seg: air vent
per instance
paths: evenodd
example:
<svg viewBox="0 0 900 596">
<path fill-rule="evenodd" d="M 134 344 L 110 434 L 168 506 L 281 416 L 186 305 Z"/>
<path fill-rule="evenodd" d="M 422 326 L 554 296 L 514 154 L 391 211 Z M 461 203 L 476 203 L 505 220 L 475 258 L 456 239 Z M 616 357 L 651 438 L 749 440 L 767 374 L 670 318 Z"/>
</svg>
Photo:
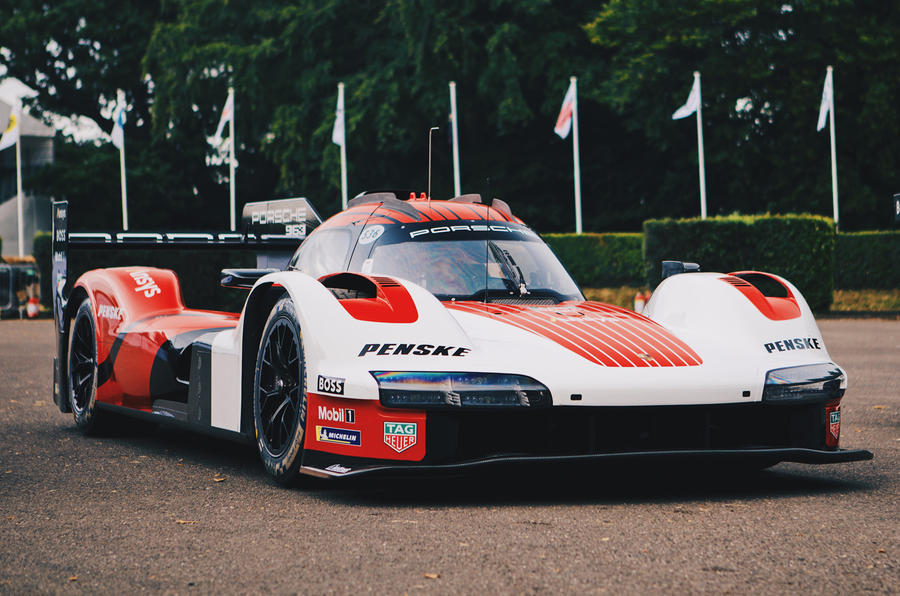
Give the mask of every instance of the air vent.
<svg viewBox="0 0 900 596">
<path fill-rule="evenodd" d="M 377 282 L 380 286 L 385 287 L 400 287 L 401 285 L 397 281 L 393 279 L 388 277 L 378 276 L 373 276 L 372 279 Z"/>
<path fill-rule="evenodd" d="M 718 278 L 725 282 L 736 287 L 751 287 L 753 285 L 739 278 L 731 276 L 726 277 Z"/>
</svg>

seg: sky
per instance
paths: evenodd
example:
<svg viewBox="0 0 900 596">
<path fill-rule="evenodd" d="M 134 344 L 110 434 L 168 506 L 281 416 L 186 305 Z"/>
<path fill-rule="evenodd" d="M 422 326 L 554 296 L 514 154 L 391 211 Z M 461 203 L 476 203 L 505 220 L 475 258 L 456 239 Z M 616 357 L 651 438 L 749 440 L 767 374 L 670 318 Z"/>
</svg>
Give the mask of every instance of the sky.
<svg viewBox="0 0 900 596">
<path fill-rule="evenodd" d="M 71 135 L 77 142 L 92 141 L 103 141 L 108 140 L 108 134 L 95 122 L 89 118 L 79 116 L 75 119 L 59 115 L 50 114 L 50 126 L 66 135 Z M 6 77 L 6 67 L 0 64 L 0 100 L 13 107 L 21 98 L 35 96 L 37 92 L 14 77 Z"/>
</svg>

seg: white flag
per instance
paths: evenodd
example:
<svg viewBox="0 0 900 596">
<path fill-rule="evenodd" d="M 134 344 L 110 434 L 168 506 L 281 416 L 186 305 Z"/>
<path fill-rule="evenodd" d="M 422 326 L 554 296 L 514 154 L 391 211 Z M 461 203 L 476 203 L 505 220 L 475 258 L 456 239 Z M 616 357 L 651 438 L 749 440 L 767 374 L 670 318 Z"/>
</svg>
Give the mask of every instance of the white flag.
<svg viewBox="0 0 900 596">
<path fill-rule="evenodd" d="M 699 76 L 695 76 L 692 88 L 685 104 L 682 106 L 672 114 L 672 119 L 681 119 L 689 116 L 696 112 L 700 106 L 701 100 L 700 80 Z"/>
<path fill-rule="evenodd" d="M 339 91 L 336 107 L 336 115 L 333 129 L 332 138 L 333 143 L 342 146 L 345 144 L 345 133 L 344 110 L 344 100 L 343 93 Z"/>
<path fill-rule="evenodd" d="M 569 135 L 571 129 L 573 112 L 575 108 L 576 96 L 576 88 L 574 80 L 570 85 L 562 103 L 561 107 L 554 130 L 557 135 L 564 139 Z"/>
<path fill-rule="evenodd" d="M 826 126 L 826 122 L 829 111 L 833 109 L 833 84 L 832 71 L 829 66 L 825 79 L 817 125 L 817 131 L 821 131 Z"/>
<path fill-rule="evenodd" d="M 17 104 L 12 110 L 9 118 L 9 122 L 0 139 L 0 151 L 14 145 L 18 142 L 20 135 L 21 125 L 20 127 L 22 109 L 21 111 L 21 104 Z"/>
<path fill-rule="evenodd" d="M 124 145 L 124 124 L 126 120 L 125 112 L 126 104 L 124 93 L 122 90 L 118 90 L 117 101 L 113 117 L 114 125 L 110 135 L 111 141 L 114 146 L 121 150 Z"/>
<path fill-rule="evenodd" d="M 213 143 L 216 146 L 220 146 L 222 139 L 222 134 L 226 125 L 233 119 L 234 107 L 234 98 L 233 93 L 230 92 L 223 108 L 219 123 L 216 130 Z"/>
</svg>

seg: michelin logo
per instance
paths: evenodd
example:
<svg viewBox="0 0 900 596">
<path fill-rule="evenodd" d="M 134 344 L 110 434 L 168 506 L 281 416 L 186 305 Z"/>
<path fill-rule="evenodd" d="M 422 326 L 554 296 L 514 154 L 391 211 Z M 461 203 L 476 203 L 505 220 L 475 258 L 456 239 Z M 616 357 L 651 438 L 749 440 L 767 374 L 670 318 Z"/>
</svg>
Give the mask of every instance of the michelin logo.
<svg viewBox="0 0 900 596">
<path fill-rule="evenodd" d="M 356 430 L 342 429 L 323 426 L 316 426 L 316 441 L 351 446 L 361 446 L 361 432 Z"/>
</svg>

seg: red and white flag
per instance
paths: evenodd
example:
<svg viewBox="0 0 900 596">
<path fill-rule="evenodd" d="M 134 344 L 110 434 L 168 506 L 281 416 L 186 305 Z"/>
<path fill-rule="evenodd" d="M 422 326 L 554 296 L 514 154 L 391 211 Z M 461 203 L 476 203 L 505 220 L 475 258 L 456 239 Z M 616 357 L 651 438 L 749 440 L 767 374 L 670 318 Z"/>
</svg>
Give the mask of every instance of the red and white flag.
<svg viewBox="0 0 900 596">
<path fill-rule="evenodd" d="M 572 125 L 572 119 L 576 101 L 576 86 L 573 80 L 569 87 L 562 104 L 560 112 L 558 116 L 554 131 L 557 135 L 564 139 L 569 135 Z"/>
</svg>

